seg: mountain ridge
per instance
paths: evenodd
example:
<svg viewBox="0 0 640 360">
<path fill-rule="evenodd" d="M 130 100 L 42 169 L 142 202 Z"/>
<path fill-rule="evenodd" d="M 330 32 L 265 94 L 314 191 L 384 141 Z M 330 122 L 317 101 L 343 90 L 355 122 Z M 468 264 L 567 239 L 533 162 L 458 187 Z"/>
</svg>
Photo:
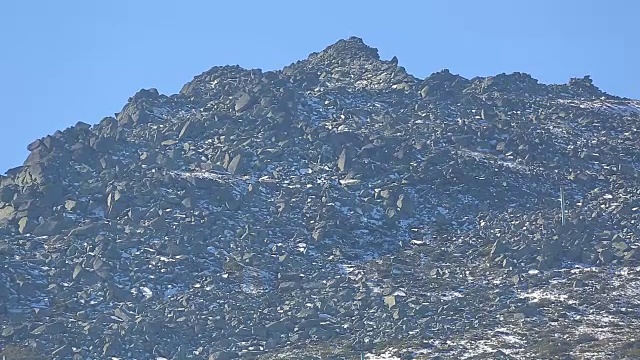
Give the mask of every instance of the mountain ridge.
<svg viewBox="0 0 640 360">
<path fill-rule="evenodd" d="M 640 102 L 602 93 L 587 76 L 558 85 L 544 85 L 523 72 L 467 79 L 444 69 L 421 80 L 407 73 L 395 58 L 385 61 L 360 38 L 350 36 L 276 72 L 217 65 L 186 83 L 178 94 L 164 95 L 152 88 L 136 92 L 120 112 L 93 125 L 82 123 L 31 142 L 25 164 L 0 176 L 0 323 L 4 340 L 54 354 L 54 358 L 289 358 L 318 353 L 320 357 L 348 358 L 385 350 L 404 358 L 461 358 L 473 353 L 480 358 L 551 358 L 558 355 L 591 356 L 605 351 L 623 358 L 633 347 L 640 303 L 628 297 L 636 293 L 639 253 L 640 161 L 638 157 Z M 614 342 L 591 329 L 599 325 L 615 332 Z M 561 187 L 566 199 L 562 208 L 558 199 Z M 597 317 L 611 319 L 603 326 Z"/>
</svg>

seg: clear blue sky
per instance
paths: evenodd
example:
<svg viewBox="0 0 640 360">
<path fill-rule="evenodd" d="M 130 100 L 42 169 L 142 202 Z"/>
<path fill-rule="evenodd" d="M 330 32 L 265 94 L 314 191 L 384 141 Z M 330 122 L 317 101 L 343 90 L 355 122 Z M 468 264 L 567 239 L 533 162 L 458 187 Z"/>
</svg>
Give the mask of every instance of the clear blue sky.
<svg viewBox="0 0 640 360">
<path fill-rule="evenodd" d="M 99 1 L 77 0 L 50 1 L 17 0 L 0 2 L 0 173 L 21 164 L 28 154 L 26 147 L 31 141 L 82 121 L 92 124 L 119 111 L 129 97 L 142 88 L 156 87 L 161 93 L 174 94 L 194 76 L 216 65 L 237 64 L 247 68 L 278 69 L 325 47 L 339 39 L 355 35 L 377 48 L 384 60 L 395 56 L 412 75 L 423 77 L 445 68 L 467 77 L 493 75 L 503 72 L 523 71 L 546 83 L 566 83 L 570 77 L 590 74 L 599 88 L 616 95 L 640 99 L 640 2 L 635 0 L 494 0 L 332 1 L 307 1 L 119 0 Z"/>
</svg>

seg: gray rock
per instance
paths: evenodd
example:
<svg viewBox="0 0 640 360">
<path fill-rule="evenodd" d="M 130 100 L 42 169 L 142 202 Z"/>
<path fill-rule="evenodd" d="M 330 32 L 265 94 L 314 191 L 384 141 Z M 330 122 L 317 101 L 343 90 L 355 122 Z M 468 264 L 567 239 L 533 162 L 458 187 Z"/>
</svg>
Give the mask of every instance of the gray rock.
<svg viewBox="0 0 640 360">
<path fill-rule="evenodd" d="M 14 255 L 15 251 L 14 247 L 5 240 L 0 240 L 0 255 L 9 256 Z M 0 285 L 0 290 L 4 290 L 6 294 L 7 289 L 3 289 L 3 285 Z M 1 294 L 0 297 L 2 296 Z"/>
<path fill-rule="evenodd" d="M 180 131 L 179 136 L 178 134 L 178 139 L 182 139 L 191 136 L 192 133 L 195 126 L 192 126 L 192 122 L 190 120 L 185 123 Z"/>
<path fill-rule="evenodd" d="M 7 326 L 4 326 L 1 333 L 0 334 L 1 335 L 4 337 L 9 337 L 13 336 L 15 332 L 16 332 L 14 327 L 10 325 L 5 325 Z"/>
<path fill-rule="evenodd" d="M 75 208 L 76 210 L 77 205 L 77 201 L 73 200 L 66 200 L 64 205 L 66 210 L 69 211 L 74 211 Z"/>
<path fill-rule="evenodd" d="M 13 199 L 16 192 L 15 188 L 14 188 L 10 186 L 0 186 L 0 202 L 10 203 Z"/>
<path fill-rule="evenodd" d="M 389 295 L 384 297 L 384 304 L 389 308 L 393 308 L 395 305 L 396 307 L 396 297 L 393 295 Z"/>
<path fill-rule="evenodd" d="M 55 219 L 51 218 L 45 221 L 34 228 L 32 232 L 34 236 L 39 236 L 54 235 L 60 233 L 67 226 L 67 222 L 63 218 L 59 218 Z"/>
<path fill-rule="evenodd" d="M 232 174 L 236 174 L 236 172 L 240 171 L 242 157 L 241 154 L 236 154 L 233 158 L 229 163 L 228 168 L 227 166 L 227 171 Z"/>
<path fill-rule="evenodd" d="M 172 146 L 178 143 L 178 141 L 173 139 L 169 139 L 161 142 L 161 146 L 162 145 L 166 147 Z"/>
<path fill-rule="evenodd" d="M 86 271 L 80 263 L 75 266 L 72 277 L 74 281 L 75 280 L 77 279 L 79 280 L 81 279 L 86 272 Z"/>
<path fill-rule="evenodd" d="M 278 288 L 281 291 L 286 291 L 284 292 L 291 291 L 295 290 L 301 287 L 300 286 L 298 283 L 289 281 L 284 281 L 286 282 L 281 282 Z"/>
<path fill-rule="evenodd" d="M 623 252 L 629 249 L 629 245 L 625 242 L 623 241 L 619 241 L 617 242 L 613 242 L 612 245 L 613 249 L 615 249 L 615 251 L 623 251 Z"/>
<path fill-rule="evenodd" d="M 252 334 L 260 339 L 266 340 L 267 339 L 268 331 L 266 327 L 264 326 L 253 326 L 252 329 Z"/>
<path fill-rule="evenodd" d="M 121 215 L 130 205 L 126 196 L 121 191 L 116 189 L 116 190 L 112 192 L 107 195 L 107 213 L 109 217 L 113 219 Z"/>
<path fill-rule="evenodd" d="M 28 151 L 33 151 L 37 149 L 43 144 L 41 140 L 39 139 L 38 139 L 34 141 L 27 146 Z"/>
<path fill-rule="evenodd" d="M 238 112 L 242 112 L 247 110 L 252 106 L 255 101 L 255 99 L 250 95 L 246 93 L 242 93 L 238 99 L 235 104 L 235 111 Z"/>
<path fill-rule="evenodd" d="M 239 358 L 237 352 L 229 351 L 218 351 L 209 355 L 208 359 L 211 360 L 229 360 Z"/>
<path fill-rule="evenodd" d="M 600 263 L 604 265 L 610 264 L 613 260 L 614 259 L 614 255 L 612 251 L 608 249 L 602 249 L 602 250 L 598 252 L 598 258 Z"/>
<path fill-rule="evenodd" d="M 66 358 L 72 355 L 73 354 L 73 350 L 71 346 L 67 344 L 60 347 L 53 351 L 52 356 L 55 358 Z"/>
<path fill-rule="evenodd" d="M 71 230 L 68 235 L 68 236 L 73 237 L 86 236 L 84 237 L 95 236 L 100 229 L 100 228 L 99 224 L 92 223 L 82 226 L 81 226 Z"/>
<path fill-rule="evenodd" d="M 0 227 L 5 226 L 15 219 L 16 215 L 16 211 L 15 210 L 11 205 L 8 205 L 1 208 L 0 209 Z"/>
<path fill-rule="evenodd" d="M 32 232 L 32 231 L 39 225 L 29 218 L 25 216 L 25 217 L 20 218 L 18 222 L 18 230 L 20 234 L 27 234 Z"/>
<path fill-rule="evenodd" d="M 497 239 L 494 243 L 491 248 L 489 257 L 490 257 L 491 262 L 492 261 L 496 260 L 499 256 L 504 254 L 507 253 L 508 249 L 501 240 Z"/>
<path fill-rule="evenodd" d="M 287 320 L 278 320 L 280 321 L 275 321 L 270 323 L 266 325 L 266 329 L 270 335 L 271 336 L 288 332 L 287 324 Z"/>
<path fill-rule="evenodd" d="M 111 356 L 109 357 L 117 356 L 122 352 L 123 348 L 122 344 L 119 338 L 113 338 L 111 339 L 107 339 L 102 349 L 102 356 L 106 356 L 104 357 Z"/>
<path fill-rule="evenodd" d="M 636 171 L 638 103 L 604 94 L 583 78 L 564 85 L 543 85 L 523 73 L 467 79 L 444 70 L 419 80 L 357 39 L 346 39 L 281 71 L 246 70 L 236 66 L 218 66 L 194 78 L 178 96 L 162 96 L 152 89 L 138 92 L 115 118 L 106 118 L 96 126 L 81 124 L 32 142 L 26 164 L 0 177 L 0 259 L 0 324 L 8 342 L 24 344 L 59 358 L 181 358 L 226 357 L 321 358 L 348 358 L 401 342 L 405 356 L 418 350 L 426 358 L 459 358 L 476 349 L 477 334 L 485 335 L 485 345 L 527 358 L 555 357 L 538 344 L 563 340 L 578 358 L 586 349 L 567 327 L 578 313 L 583 328 L 615 332 L 616 342 L 588 342 L 590 353 L 621 354 L 618 345 L 634 339 L 633 325 L 639 319 L 628 296 L 637 273 L 640 204 Z M 558 187 L 566 187 L 568 224 L 559 227 Z M 622 318 L 629 328 L 591 321 L 603 315 Z M 469 348 L 431 346 L 449 339 L 468 344 Z M 528 333 L 527 343 L 502 340 Z M 573 262 L 591 266 L 569 269 Z M 529 295 L 554 294 L 533 300 Z"/>
<path fill-rule="evenodd" d="M 348 160 L 347 156 L 346 149 L 343 149 L 339 155 L 337 165 L 340 171 L 343 172 L 347 170 L 348 168 Z"/>
<path fill-rule="evenodd" d="M 302 274 L 296 273 L 286 273 L 280 272 L 279 274 L 278 272 L 278 277 L 281 281 L 290 282 L 297 282 L 302 280 L 303 278 Z"/>
<path fill-rule="evenodd" d="M 130 315 L 124 310 L 120 308 L 114 310 L 114 315 L 119 318 L 123 320 L 125 322 L 129 322 L 131 319 Z"/>
<path fill-rule="evenodd" d="M 187 356 L 188 352 L 186 346 L 181 345 L 177 347 L 177 348 L 173 353 L 171 356 L 171 359 L 174 360 L 181 360 L 189 358 Z"/>
<path fill-rule="evenodd" d="M 35 329 L 31 331 L 31 334 L 39 336 L 40 335 L 46 334 L 47 325 L 41 325 L 35 328 Z"/>
<path fill-rule="evenodd" d="M 108 301 L 124 302 L 131 301 L 133 298 L 131 292 L 115 284 L 109 283 L 107 292 L 106 297 Z"/>
</svg>

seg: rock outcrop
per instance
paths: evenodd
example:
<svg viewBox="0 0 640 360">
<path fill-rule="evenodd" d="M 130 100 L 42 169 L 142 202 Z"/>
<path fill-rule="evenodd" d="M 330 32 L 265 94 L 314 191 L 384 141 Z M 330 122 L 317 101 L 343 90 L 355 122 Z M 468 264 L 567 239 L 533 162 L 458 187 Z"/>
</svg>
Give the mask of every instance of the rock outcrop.
<svg viewBox="0 0 640 360">
<path fill-rule="evenodd" d="M 422 80 L 408 74 L 396 58 L 386 61 L 357 37 L 342 40 L 279 71 L 246 70 L 237 66 L 217 66 L 189 81 L 177 95 L 165 96 L 154 89 L 138 91 L 117 115 L 90 125 L 84 122 L 31 143 L 25 164 L 0 178 L 0 343 L 31 347 L 56 359 L 120 358 L 125 359 L 170 359 L 301 358 L 315 354 L 321 358 L 343 358 L 386 349 L 403 358 L 456 358 L 475 353 L 481 358 L 552 358 L 560 354 L 580 357 L 603 352 L 622 358 L 631 352 L 639 320 L 637 292 L 640 192 L 640 102 L 605 94 L 587 77 L 561 85 L 546 85 L 522 73 L 467 79 L 443 69 Z M 566 194 L 564 225 L 559 200 L 561 186 Z M 596 327 L 615 326 L 607 338 Z"/>
</svg>

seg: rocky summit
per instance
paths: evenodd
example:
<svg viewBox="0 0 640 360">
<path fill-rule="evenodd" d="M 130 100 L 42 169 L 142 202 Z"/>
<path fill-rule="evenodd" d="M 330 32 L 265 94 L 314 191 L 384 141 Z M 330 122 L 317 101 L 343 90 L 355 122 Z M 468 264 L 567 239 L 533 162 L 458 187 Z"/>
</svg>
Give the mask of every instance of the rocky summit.
<svg viewBox="0 0 640 360">
<path fill-rule="evenodd" d="M 275 72 L 219 65 L 195 77 L 177 94 L 166 96 L 153 89 L 141 90 L 116 114 L 93 124 L 81 123 L 32 142 L 25 163 L 0 177 L 0 350 L 8 358 L 85 359 L 625 359 L 640 358 L 640 102 L 602 92 L 588 76 L 553 85 L 542 84 L 524 72 L 468 79 L 443 69 L 423 79 L 408 74 L 395 57 L 387 61 L 358 37 L 350 37 Z"/>
</svg>

